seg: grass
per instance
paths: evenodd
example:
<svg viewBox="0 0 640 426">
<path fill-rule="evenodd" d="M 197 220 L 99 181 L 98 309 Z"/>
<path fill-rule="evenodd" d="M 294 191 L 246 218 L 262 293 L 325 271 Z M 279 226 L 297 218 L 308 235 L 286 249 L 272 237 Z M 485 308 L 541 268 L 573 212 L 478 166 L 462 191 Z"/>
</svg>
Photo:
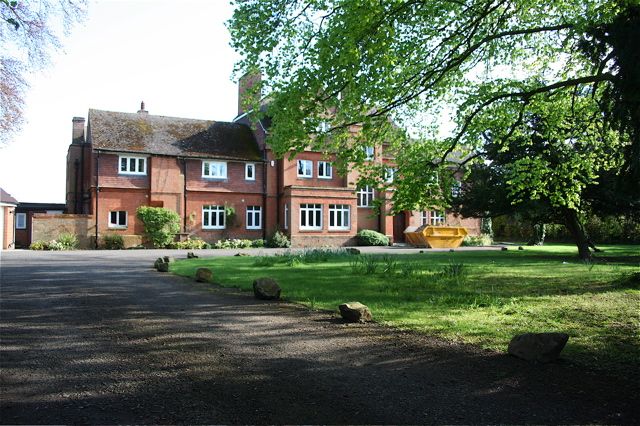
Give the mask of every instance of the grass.
<svg viewBox="0 0 640 426">
<path fill-rule="evenodd" d="M 369 306 L 376 320 L 394 326 L 440 336 L 447 339 L 475 344 L 485 348 L 505 351 L 509 340 L 516 334 L 527 332 L 559 331 L 569 333 L 570 340 L 562 356 L 587 365 L 596 365 L 622 374 L 627 369 L 637 370 L 640 363 L 640 246 L 605 246 L 594 263 L 583 263 L 576 258 L 574 245 L 550 245 L 542 247 L 528 247 L 522 251 L 427 252 L 423 254 L 389 256 L 351 255 L 343 251 L 315 250 L 278 256 L 236 257 L 182 260 L 172 264 L 171 271 L 182 276 L 193 276 L 195 269 L 203 266 L 212 268 L 217 281 L 225 286 L 250 291 L 253 279 L 264 275 L 274 278 L 281 284 L 284 298 L 318 309 L 336 310 L 340 303 L 356 300 Z"/>
</svg>

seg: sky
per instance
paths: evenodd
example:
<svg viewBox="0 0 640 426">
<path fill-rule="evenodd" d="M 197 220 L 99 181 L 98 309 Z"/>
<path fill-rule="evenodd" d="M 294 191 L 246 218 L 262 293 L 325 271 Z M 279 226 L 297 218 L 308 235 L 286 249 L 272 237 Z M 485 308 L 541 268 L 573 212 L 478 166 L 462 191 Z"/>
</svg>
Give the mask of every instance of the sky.
<svg viewBox="0 0 640 426">
<path fill-rule="evenodd" d="M 76 116 L 87 118 L 88 108 L 125 112 L 137 112 L 142 100 L 150 114 L 222 121 L 231 121 L 237 113 L 237 84 L 230 80 L 234 64 L 238 57 L 229 44 L 230 38 L 224 22 L 231 17 L 232 7 L 227 0 L 94 0 L 90 3 L 86 19 L 74 27 L 69 35 L 62 39 L 62 52 L 52 52 L 52 64 L 45 69 L 29 76 L 30 88 L 26 95 L 25 126 L 6 146 L 0 146 L 0 186 L 20 202 L 65 203 L 66 150 L 71 142 L 72 119 Z"/>
</svg>

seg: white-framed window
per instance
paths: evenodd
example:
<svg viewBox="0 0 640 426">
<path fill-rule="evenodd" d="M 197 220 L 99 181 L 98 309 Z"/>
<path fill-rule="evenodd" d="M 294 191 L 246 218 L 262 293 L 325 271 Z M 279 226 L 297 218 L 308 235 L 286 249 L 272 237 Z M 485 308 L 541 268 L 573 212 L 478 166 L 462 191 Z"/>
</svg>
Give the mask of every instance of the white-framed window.
<svg viewBox="0 0 640 426">
<path fill-rule="evenodd" d="M 434 225 L 435 226 L 444 224 L 445 220 L 445 212 L 443 211 L 439 211 L 435 210 L 430 212 L 430 225 Z"/>
<path fill-rule="evenodd" d="M 26 229 L 26 213 L 16 213 L 15 218 L 16 222 L 15 223 L 15 228 L 18 229 Z"/>
<path fill-rule="evenodd" d="M 252 181 L 256 179 L 255 174 L 256 172 L 254 163 L 246 163 L 245 166 L 245 180 L 250 180 Z"/>
<path fill-rule="evenodd" d="M 328 229 L 333 230 L 350 230 L 350 205 L 343 205 L 329 204 L 329 224 Z"/>
<path fill-rule="evenodd" d="M 246 229 L 261 229 L 261 222 L 262 210 L 261 206 L 246 206 Z"/>
<path fill-rule="evenodd" d="M 328 132 L 331 128 L 330 122 L 323 120 L 319 122 L 316 128 L 316 131 L 319 133 L 323 133 Z"/>
<path fill-rule="evenodd" d="M 458 197 L 462 195 L 462 183 L 459 181 L 455 181 L 453 184 L 451 189 L 453 198 L 454 197 Z"/>
<path fill-rule="evenodd" d="M 202 209 L 202 229 L 225 229 L 225 210 L 224 206 L 212 205 L 204 205 Z"/>
<path fill-rule="evenodd" d="M 395 176 L 395 168 L 391 167 L 385 167 L 384 172 L 384 178 L 385 182 L 390 184 L 393 183 Z"/>
<path fill-rule="evenodd" d="M 109 219 L 108 228 L 127 228 L 127 211 L 109 211 Z"/>
<path fill-rule="evenodd" d="M 119 156 L 119 174 L 146 175 L 146 165 L 147 161 L 146 157 L 128 156 Z"/>
<path fill-rule="evenodd" d="M 313 162 L 310 160 L 297 160 L 297 177 L 311 178 L 312 176 Z"/>
<path fill-rule="evenodd" d="M 225 179 L 227 178 L 227 163 L 219 161 L 202 161 L 202 177 L 208 178 Z"/>
<path fill-rule="evenodd" d="M 285 204 L 284 207 L 284 220 L 283 227 L 285 230 L 288 229 L 289 217 L 289 209 L 288 204 Z"/>
<path fill-rule="evenodd" d="M 364 149 L 365 155 L 365 159 L 368 160 L 373 160 L 375 155 L 375 150 L 373 146 L 366 146 L 362 149 Z"/>
<path fill-rule="evenodd" d="M 322 230 L 322 204 L 300 204 L 300 230 Z"/>
<path fill-rule="evenodd" d="M 428 211 L 421 211 L 420 220 L 421 225 L 428 225 L 429 223 L 429 215 Z"/>
<path fill-rule="evenodd" d="M 318 161 L 318 178 L 325 179 L 331 179 L 332 177 L 332 165 L 330 162 L 324 161 Z"/>
<path fill-rule="evenodd" d="M 373 187 L 367 185 L 359 189 L 357 193 L 358 199 L 358 207 L 370 207 L 373 205 L 374 195 L 374 191 Z"/>
</svg>

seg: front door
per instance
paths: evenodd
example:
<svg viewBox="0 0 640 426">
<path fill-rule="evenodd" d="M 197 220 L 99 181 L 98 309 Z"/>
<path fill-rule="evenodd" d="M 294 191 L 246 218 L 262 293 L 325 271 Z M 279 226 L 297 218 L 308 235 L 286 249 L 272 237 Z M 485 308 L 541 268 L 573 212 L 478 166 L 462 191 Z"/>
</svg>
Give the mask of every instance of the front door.
<svg viewBox="0 0 640 426">
<path fill-rule="evenodd" d="M 395 215 L 393 221 L 393 235 L 394 243 L 405 243 L 405 238 L 404 231 L 406 228 L 406 214 L 403 212 Z"/>
</svg>

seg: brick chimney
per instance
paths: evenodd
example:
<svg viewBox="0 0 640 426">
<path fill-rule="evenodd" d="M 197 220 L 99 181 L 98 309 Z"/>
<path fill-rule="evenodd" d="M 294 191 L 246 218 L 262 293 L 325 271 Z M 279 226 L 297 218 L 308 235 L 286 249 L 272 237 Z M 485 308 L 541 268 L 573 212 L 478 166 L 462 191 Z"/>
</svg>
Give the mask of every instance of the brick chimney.
<svg viewBox="0 0 640 426">
<path fill-rule="evenodd" d="M 72 120 L 73 125 L 72 130 L 72 144 L 80 144 L 85 142 L 85 117 L 74 117 Z"/>
<path fill-rule="evenodd" d="M 258 72 L 250 72 L 241 77 L 238 84 L 238 115 L 242 114 L 263 96 L 261 93 L 254 93 L 251 89 L 257 84 L 261 82 L 261 74 Z"/>
<path fill-rule="evenodd" d="M 137 111 L 138 114 L 144 115 L 148 115 L 148 111 L 145 110 L 145 104 L 143 100 L 140 105 L 140 110 Z"/>
</svg>

